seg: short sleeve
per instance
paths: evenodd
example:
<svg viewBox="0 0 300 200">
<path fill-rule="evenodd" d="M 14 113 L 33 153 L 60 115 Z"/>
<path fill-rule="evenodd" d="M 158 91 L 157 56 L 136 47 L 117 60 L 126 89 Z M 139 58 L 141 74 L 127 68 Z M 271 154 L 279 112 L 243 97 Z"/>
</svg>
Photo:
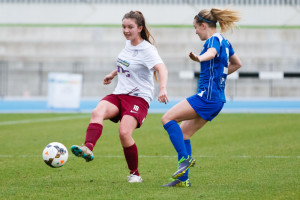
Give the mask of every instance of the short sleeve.
<svg viewBox="0 0 300 200">
<path fill-rule="evenodd" d="M 233 54 L 234 56 L 234 52 L 235 53 L 233 48 L 231 44 L 229 42 L 229 56 L 230 58 Z"/>
<path fill-rule="evenodd" d="M 164 63 L 163 62 L 161 58 L 158 53 L 157 49 L 153 46 L 150 47 L 146 49 L 145 50 L 144 58 L 144 62 L 147 67 L 147 68 L 151 69 L 152 68 L 156 65 L 160 63 Z"/>
<path fill-rule="evenodd" d="M 217 52 L 217 55 L 219 55 L 220 49 L 221 47 L 219 38 L 217 36 L 213 36 L 206 42 L 208 42 L 207 45 L 207 49 L 211 48 L 215 48 Z"/>
</svg>

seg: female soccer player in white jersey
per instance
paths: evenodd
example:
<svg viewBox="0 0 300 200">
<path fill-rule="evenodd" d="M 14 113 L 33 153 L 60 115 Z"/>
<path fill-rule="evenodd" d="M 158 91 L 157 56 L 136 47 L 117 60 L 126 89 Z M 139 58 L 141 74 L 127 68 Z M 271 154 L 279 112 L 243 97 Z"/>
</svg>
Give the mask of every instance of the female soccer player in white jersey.
<svg viewBox="0 0 300 200">
<path fill-rule="evenodd" d="M 216 25 L 218 21 L 221 28 L 221 32 L 225 32 L 235 26 L 234 22 L 239 21 L 240 17 L 238 12 L 227 9 L 222 10 L 214 8 L 210 10 L 205 9 L 200 11 L 194 18 L 193 24 L 197 34 L 202 41 L 206 41 L 201 51 L 199 56 L 191 52 L 189 55 L 190 59 L 200 63 L 201 70 L 198 85 L 198 90 L 196 94 L 182 101 L 169 110 L 162 118 L 162 122 L 166 131 L 168 132 L 170 139 L 178 154 L 178 169 L 172 176 L 173 180 L 169 184 L 163 185 L 167 187 L 178 186 L 187 187 L 191 186 L 188 176 L 188 169 L 195 164 L 195 160 L 191 156 L 192 150 L 191 148 L 190 137 L 195 133 L 209 121 L 216 117 L 221 110 L 226 100 L 224 92 L 227 75 L 232 73 L 241 67 L 241 62 L 232 47 L 229 41 L 224 38 L 221 34 L 217 32 Z M 179 127 L 178 122 L 182 122 Z"/>
<path fill-rule="evenodd" d="M 102 132 L 103 126 L 103 120 L 109 119 L 116 123 L 120 120 L 119 131 L 119 135 L 128 167 L 130 171 L 130 176 L 128 176 L 128 182 L 143 182 L 138 170 L 138 153 L 136 144 L 132 136 L 134 129 L 139 128 L 145 120 L 149 106 L 154 94 L 154 76 L 156 79 L 156 71 L 159 75 L 160 89 L 157 100 L 164 103 L 168 102 L 166 89 L 168 74 L 167 70 L 155 47 L 150 42 L 149 38 L 153 38 L 146 26 L 144 17 L 142 13 L 138 11 L 131 11 L 125 14 L 122 20 L 122 27 L 123 33 L 127 41 L 124 49 L 119 54 L 116 63 L 116 69 L 104 77 L 104 84 L 110 84 L 114 77 L 118 75 L 118 83 L 113 93 L 104 97 L 92 112 L 92 116 L 86 134 L 84 146 L 79 146 L 75 145 L 70 148 L 74 155 L 84 158 L 87 162 L 94 160 L 93 149 Z"/>
</svg>

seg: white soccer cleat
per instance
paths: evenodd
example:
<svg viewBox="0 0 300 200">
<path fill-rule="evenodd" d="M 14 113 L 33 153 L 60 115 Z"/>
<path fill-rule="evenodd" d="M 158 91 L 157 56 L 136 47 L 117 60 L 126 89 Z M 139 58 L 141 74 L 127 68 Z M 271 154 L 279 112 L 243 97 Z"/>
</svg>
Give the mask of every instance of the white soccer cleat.
<svg viewBox="0 0 300 200">
<path fill-rule="evenodd" d="M 142 180 L 141 176 L 136 176 L 138 175 L 130 174 L 132 175 L 128 176 L 128 182 L 131 183 L 141 183 L 142 181 Z"/>
<path fill-rule="evenodd" d="M 71 148 L 72 153 L 75 155 L 75 156 L 84 158 L 86 161 L 87 162 L 92 161 L 94 158 L 93 152 L 87 147 L 85 146 L 81 146 L 73 145 Z"/>
</svg>

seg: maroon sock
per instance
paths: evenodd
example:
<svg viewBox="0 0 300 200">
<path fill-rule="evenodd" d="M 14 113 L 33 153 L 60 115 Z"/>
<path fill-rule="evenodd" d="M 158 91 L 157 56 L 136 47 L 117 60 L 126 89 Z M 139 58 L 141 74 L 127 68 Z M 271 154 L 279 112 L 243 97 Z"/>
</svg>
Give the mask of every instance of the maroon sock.
<svg viewBox="0 0 300 200">
<path fill-rule="evenodd" d="M 127 147 L 123 147 L 124 153 L 128 167 L 130 171 L 130 174 L 134 174 L 133 173 L 138 176 L 139 176 L 138 167 L 138 153 L 136 144 L 131 145 L 133 146 Z"/>
<path fill-rule="evenodd" d="M 102 133 L 103 126 L 101 124 L 95 123 L 90 123 L 87 129 L 86 133 L 85 146 L 87 146 L 92 152 L 93 150 L 93 149 L 97 141 L 101 135 Z"/>
</svg>

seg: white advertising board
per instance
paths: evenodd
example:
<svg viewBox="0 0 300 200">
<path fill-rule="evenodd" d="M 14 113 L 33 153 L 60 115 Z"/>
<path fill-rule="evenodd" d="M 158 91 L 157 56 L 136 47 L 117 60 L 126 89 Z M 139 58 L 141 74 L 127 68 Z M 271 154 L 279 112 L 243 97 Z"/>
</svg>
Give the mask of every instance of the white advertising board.
<svg viewBox="0 0 300 200">
<path fill-rule="evenodd" d="M 80 105 L 80 100 L 82 84 L 82 76 L 81 74 L 59 73 L 55 73 L 53 72 L 48 74 L 48 108 L 54 108 L 79 109 Z"/>
</svg>

